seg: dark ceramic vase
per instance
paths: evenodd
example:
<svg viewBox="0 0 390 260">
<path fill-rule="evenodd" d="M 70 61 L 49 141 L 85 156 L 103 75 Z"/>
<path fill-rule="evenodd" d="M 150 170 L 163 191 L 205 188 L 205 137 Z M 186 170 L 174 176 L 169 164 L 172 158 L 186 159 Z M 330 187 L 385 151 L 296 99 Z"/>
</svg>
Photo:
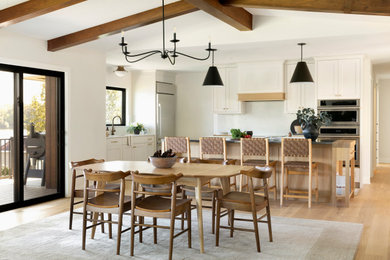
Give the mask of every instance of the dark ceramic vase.
<svg viewBox="0 0 390 260">
<path fill-rule="evenodd" d="M 302 132 L 305 138 L 308 139 L 312 139 L 312 141 L 315 141 L 318 137 L 319 133 L 318 128 L 310 124 L 305 125 L 303 124 L 302 126 L 303 132 Z"/>
<path fill-rule="evenodd" d="M 134 129 L 134 133 L 135 135 L 139 135 L 140 134 L 140 130 L 138 129 Z"/>
</svg>

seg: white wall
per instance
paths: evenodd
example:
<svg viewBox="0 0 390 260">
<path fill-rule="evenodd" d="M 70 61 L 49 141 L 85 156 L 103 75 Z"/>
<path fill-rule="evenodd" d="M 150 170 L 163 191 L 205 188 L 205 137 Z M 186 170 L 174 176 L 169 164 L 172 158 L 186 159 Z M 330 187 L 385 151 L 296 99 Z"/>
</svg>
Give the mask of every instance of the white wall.
<svg viewBox="0 0 390 260">
<path fill-rule="evenodd" d="M 156 112 L 155 108 L 156 100 L 156 75 L 155 71 L 132 71 L 132 76 L 131 80 L 132 84 L 132 121 L 144 124 L 146 129 L 147 127 L 148 133 L 155 134 L 156 124 Z"/>
<path fill-rule="evenodd" d="M 22 35 L 9 32 L 5 29 L 0 30 L 0 62 L 3 63 L 44 69 L 65 71 L 65 82 L 66 138 L 66 166 L 66 191 L 68 195 L 70 172 L 67 165 L 69 161 L 76 161 L 94 157 L 99 158 L 105 158 L 105 76 L 106 72 L 105 59 L 105 55 L 102 53 L 79 47 L 70 48 L 59 52 L 47 52 L 46 41 L 29 38 Z"/>
<path fill-rule="evenodd" d="M 176 74 L 177 101 L 176 114 L 176 136 L 187 136 L 191 138 L 198 138 L 202 136 L 211 136 L 213 133 L 213 113 L 212 92 L 212 88 L 206 88 L 202 86 L 205 75 L 203 72 L 182 72 Z"/>
<path fill-rule="evenodd" d="M 390 134 L 389 136 L 390 130 L 390 101 L 389 103 L 390 97 L 390 79 L 384 79 L 378 81 L 379 99 L 378 101 L 379 105 L 379 141 L 379 163 L 390 163 Z"/>
<path fill-rule="evenodd" d="M 203 87 L 202 84 L 206 73 L 196 72 L 182 72 L 176 74 L 177 96 L 177 117 L 176 134 L 179 136 L 188 136 L 192 138 L 198 138 L 202 136 L 208 136 L 222 132 L 230 132 L 230 128 L 239 128 L 243 131 L 248 130 L 252 130 L 254 135 L 273 136 L 287 135 L 290 130 L 290 124 L 295 119 L 295 115 L 288 114 L 284 113 L 284 102 L 279 101 L 269 102 L 245 102 L 245 113 L 238 115 L 213 115 L 213 89 Z"/>
</svg>

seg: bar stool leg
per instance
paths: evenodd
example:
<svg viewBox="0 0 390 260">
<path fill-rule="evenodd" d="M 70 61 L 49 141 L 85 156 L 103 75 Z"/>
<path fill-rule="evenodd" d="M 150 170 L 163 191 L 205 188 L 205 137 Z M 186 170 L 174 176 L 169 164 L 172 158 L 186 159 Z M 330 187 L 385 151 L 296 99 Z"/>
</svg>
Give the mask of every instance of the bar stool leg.
<svg viewBox="0 0 390 260">
<path fill-rule="evenodd" d="M 317 165 L 316 170 L 316 178 L 315 182 L 317 183 L 315 183 L 316 189 L 316 202 L 320 201 L 319 200 L 319 178 L 318 174 L 319 176 L 318 167 Z"/>
</svg>

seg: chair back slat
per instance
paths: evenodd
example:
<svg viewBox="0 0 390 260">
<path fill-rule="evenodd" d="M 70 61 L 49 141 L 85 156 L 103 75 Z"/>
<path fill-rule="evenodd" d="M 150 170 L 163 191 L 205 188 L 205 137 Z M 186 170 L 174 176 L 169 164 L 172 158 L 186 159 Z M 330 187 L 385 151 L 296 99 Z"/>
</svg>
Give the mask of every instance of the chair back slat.
<svg viewBox="0 0 390 260">
<path fill-rule="evenodd" d="M 130 175 L 130 171 L 124 172 L 120 171 L 116 172 L 95 172 L 91 170 L 84 170 L 84 175 L 85 179 L 89 181 L 106 182 L 112 182 L 117 180 L 122 179 Z"/>
<path fill-rule="evenodd" d="M 286 157 L 310 157 L 310 153 L 311 139 L 297 138 L 282 138 L 282 155 Z"/>
<path fill-rule="evenodd" d="M 182 177 L 184 175 L 181 173 L 177 174 L 163 175 L 161 175 L 139 174 L 138 172 L 132 172 L 132 178 L 133 182 L 140 184 L 144 184 L 148 185 L 153 184 L 159 185 L 160 184 L 168 184 L 174 182 L 178 179 Z"/>
<path fill-rule="evenodd" d="M 175 154 L 180 155 L 186 155 L 187 159 L 187 162 L 190 162 L 191 159 L 190 142 L 188 137 L 165 137 L 165 146 L 164 144 L 165 151 L 169 150 L 170 148 Z"/>
<path fill-rule="evenodd" d="M 268 139 L 264 138 L 241 138 L 242 149 L 242 153 L 243 155 L 252 156 L 266 156 L 267 154 L 267 143 Z"/>
<path fill-rule="evenodd" d="M 200 139 L 199 137 L 200 155 L 200 159 L 203 159 L 203 155 L 222 155 L 224 160 L 228 159 L 227 158 L 226 147 L 226 139 L 222 137 L 201 137 Z"/>
<path fill-rule="evenodd" d="M 261 179 L 265 179 L 269 178 L 272 175 L 273 169 L 274 168 L 267 166 L 263 167 L 255 167 L 251 170 L 247 171 L 242 170 L 240 173 L 246 175 L 246 176 Z"/>
<path fill-rule="evenodd" d="M 73 161 L 69 163 L 70 167 L 73 168 L 83 166 L 85 165 L 98 163 L 102 163 L 106 160 L 102 159 L 98 159 L 92 158 L 93 159 L 89 159 L 81 161 Z"/>
</svg>

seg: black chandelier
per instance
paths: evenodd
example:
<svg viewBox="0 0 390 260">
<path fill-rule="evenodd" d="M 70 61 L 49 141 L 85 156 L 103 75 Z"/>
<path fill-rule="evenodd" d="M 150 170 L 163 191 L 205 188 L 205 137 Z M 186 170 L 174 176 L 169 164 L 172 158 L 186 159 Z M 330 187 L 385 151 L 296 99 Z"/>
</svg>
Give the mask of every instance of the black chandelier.
<svg viewBox="0 0 390 260">
<path fill-rule="evenodd" d="M 163 35 L 162 46 L 163 44 L 162 50 L 154 50 L 141 53 L 137 54 L 131 54 L 127 49 L 127 44 L 124 39 L 123 30 L 122 33 L 121 42 L 118 44 L 122 47 L 122 52 L 125 56 L 127 62 L 131 63 L 135 63 L 156 54 L 160 54 L 162 59 L 168 59 L 171 64 L 175 66 L 176 58 L 180 55 L 193 59 L 197 60 L 202 61 L 209 59 L 212 53 L 218 50 L 211 47 L 211 42 L 209 42 L 206 50 L 209 54 L 204 58 L 200 58 L 196 57 L 180 52 L 176 51 L 177 44 L 180 40 L 176 38 L 176 32 L 173 33 L 173 39 L 169 41 L 174 44 L 173 50 L 168 50 L 165 46 L 165 25 L 164 0 L 162 0 L 162 15 Z"/>
</svg>

